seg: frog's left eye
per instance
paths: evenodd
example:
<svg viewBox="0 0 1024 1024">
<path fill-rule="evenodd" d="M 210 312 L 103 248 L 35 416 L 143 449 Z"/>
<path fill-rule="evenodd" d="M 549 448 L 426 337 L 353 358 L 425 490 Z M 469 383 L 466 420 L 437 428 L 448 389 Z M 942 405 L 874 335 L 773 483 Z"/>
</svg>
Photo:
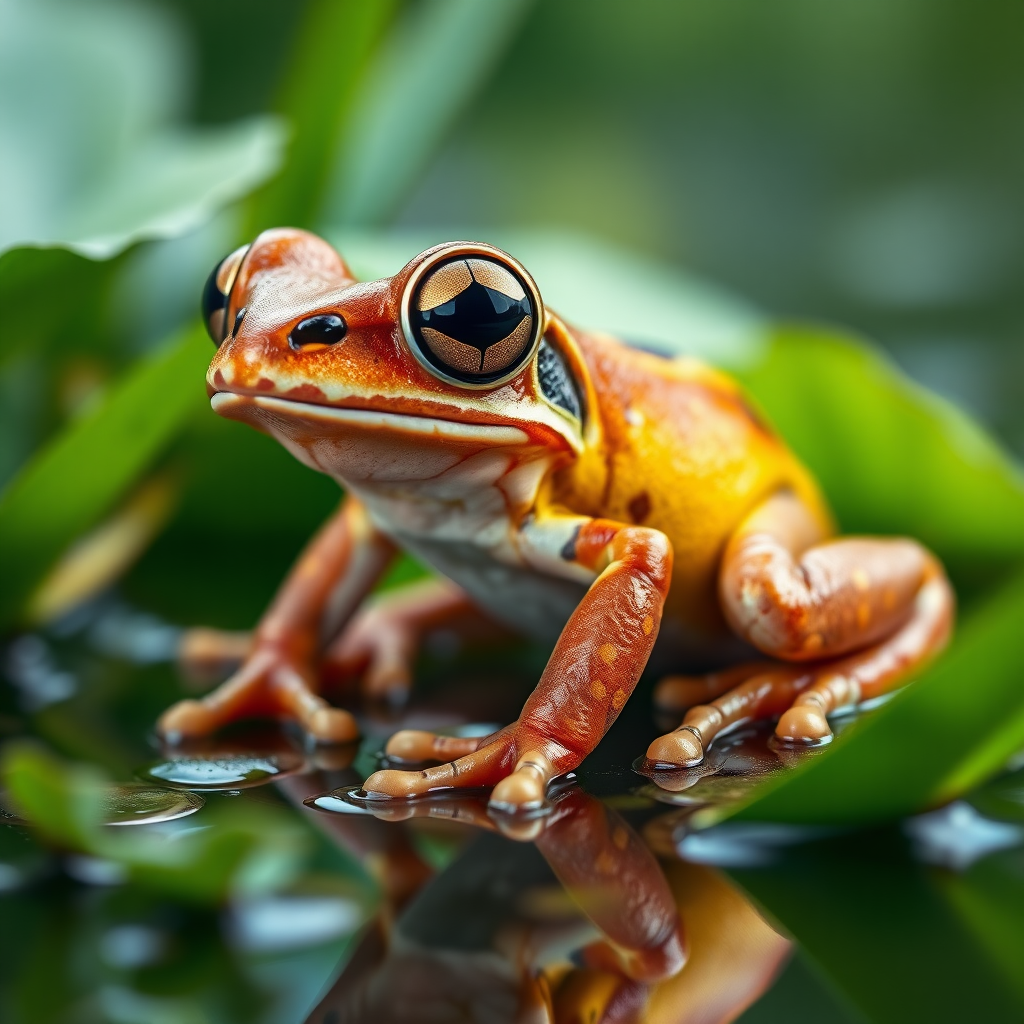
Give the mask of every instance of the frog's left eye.
<svg viewBox="0 0 1024 1024">
<path fill-rule="evenodd" d="M 204 324 L 212 340 L 219 346 L 226 338 L 228 329 L 227 316 L 232 288 L 245 255 L 250 246 L 242 246 L 223 259 L 214 269 L 206 281 L 202 294 L 201 309 Z"/>
<path fill-rule="evenodd" d="M 543 306 L 535 283 L 523 267 L 508 254 L 481 243 L 456 243 L 432 253 L 412 274 L 402 299 L 402 327 L 411 349 L 426 368 L 446 381 L 470 387 L 490 387 L 510 379 L 535 355 L 543 324 Z"/>
</svg>

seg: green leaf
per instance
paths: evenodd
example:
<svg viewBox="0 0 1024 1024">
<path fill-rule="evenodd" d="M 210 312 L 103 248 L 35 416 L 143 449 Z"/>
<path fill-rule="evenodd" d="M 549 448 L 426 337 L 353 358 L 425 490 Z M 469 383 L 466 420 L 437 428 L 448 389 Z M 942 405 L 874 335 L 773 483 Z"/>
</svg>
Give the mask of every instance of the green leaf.
<svg viewBox="0 0 1024 1024">
<path fill-rule="evenodd" d="M 912 685 L 844 731 L 827 754 L 765 782 L 742 804 L 700 813 L 700 824 L 728 816 L 740 819 L 831 825 L 864 824 L 902 817 L 951 800 L 995 774 L 1024 743 L 1024 646 L 1020 637 L 1024 613 L 1024 574 L 1005 589 L 979 606 L 961 627 L 949 652 Z"/>
<path fill-rule="evenodd" d="M 323 206 L 335 158 L 347 129 L 361 81 L 382 34 L 392 20 L 396 0 L 376 0 L 371 4 L 360 0 L 314 0 L 308 6 L 286 64 L 285 79 L 275 106 L 293 128 L 282 172 L 252 197 L 247 210 L 247 238 L 265 229 L 281 225 L 313 227 Z M 320 57 L 325 45 L 330 48 L 330 60 Z"/>
<path fill-rule="evenodd" d="M 872 1022 L 879 1024 L 905 1024 L 910 1021 L 1020 1021 L 1024 1015 L 1024 992 L 992 954 L 991 944 L 966 922 L 944 893 L 944 877 L 934 869 L 915 864 L 899 851 L 886 850 L 879 834 L 859 842 L 844 839 L 787 857 L 784 863 L 754 870 L 730 870 L 729 874 L 799 943 L 804 953 L 840 992 Z M 972 873 L 955 880 L 967 900 L 993 894 L 976 891 Z M 1004 952 L 1017 952 L 1016 943 Z"/>
<path fill-rule="evenodd" d="M 101 774 L 91 766 L 81 765 L 70 771 L 35 744 L 24 742 L 5 746 L 0 772 L 0 779 L 15 809 L 33 824 L 50 844 L 73 849 L 87 849 L 94 840 L 100 826 L 103 808 L 102 793 L 103 786 Z"/>
<path fill-rule="evenodd" d="M 906 378 L 886 358 L 860 340 L 814 328 L 783 328 L 772 334 L 754 360 L 736 371 L 778 430 L 819 479 L 845 532 L 905 534 L 925 542 L 955 573 L 968 579 L 1005 568 L 1006 561 L 1024 559 L 1024 474 L 978 425 L 954 406 Z"/>
<path fill-rule="evenodd" d="M 491 0 L 483 5 L 476 0 L 421 0 L 409 6 L 366 76 L 345 144 L 326 212 L 326 221 L 362 225 L 383 221 L 418 178 L 436 145 L 495 67 L 514 38 L 533 0 Z M 526 128 L 524 145 L 534 144 Z"/>
<path fill-rule="evenodd" d="M 5 747 L 0 762 L 0 779 L 16 808 L 32 825 L 35 833 L 49 844 L 110 861 L 123 867 L 130 881 L 192 903 L 221 903 L 230 896 L 273 891 L 293 881 L 304 859 L 307 843 L 292 814 L 268 805 L 229 806 L 201 812 L 204 827 L 165 830 L 157 826 L 136 825 L 125 828 L 109 828 L 101 825 L 106 782 L 91 766 L 64 764 L 42 748 L 30 743 L 13 743 Z"/>
<path fill-rule="evenodd" d="M 27 465 L 0 496 L 0 563 L 4 568 L 0 597 L 0 623 L 11 623 L 19 614 L 32 590 L 67 547 L 106 513 L 161 451 L 189 414 L 202 406 L 205 398 L 203 383 L 210 350 L 209 341 L 200 327 L 190 328 L 160 352 L 137 363 L 94 410 L 77 421 L 40 452 Z"/>
<path fill-rule="evenodd" d="M 275 171 L 283 141 L 283 126 L 270 117 L 203 131 L 173 127 L 185 97 L 188 61 L 173 21 L 157 7 L 120 3 L 71 3 L 54 0 L 9 0 L 0 7 L 0 149 L 4 154 L 4 176 L 0 193 L 0 251 L 20 245 L 60 245 L 96 259 L 110 257 L 141 238 L 168 238 L 198 227 L 223 205 L 245 194 Z"/>
</svg>

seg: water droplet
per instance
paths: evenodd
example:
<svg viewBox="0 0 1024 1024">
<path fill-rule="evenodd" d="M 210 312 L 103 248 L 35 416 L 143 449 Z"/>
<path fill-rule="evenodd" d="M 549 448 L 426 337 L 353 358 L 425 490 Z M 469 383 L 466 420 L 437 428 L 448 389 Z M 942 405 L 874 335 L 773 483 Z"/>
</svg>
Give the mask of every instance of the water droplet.
<svg viewBox="0 0 1024 1024">
<path fill-rule="evenodd" d="M 361 815 L 375 815 L 361 786 L 351 786 L 337 789 L 328 793 L 308 798 L 303 802 L 307 806 L 318 810 L 334 813 Z"/>
<path fill-rule="evenodd" d="M 269 755 L 236 755 L 212 758 L 190 757 L 157 762 L 137 771 L 137 777 L 165 787 L 188 790 L 238 790 L 263 785 L 300 769 L 304 763 L 303 757 L 297 753 L 281 753 Z"/>
<path fill-rule="evenodd" d="M 204 805 L 205 801 L 201 795 L 185 791 L 130 783 L 110 787 L 103 797 L 104 824 L 115 826 L 131 825 L 169 821 L 194 813 Z"/>
</svg>

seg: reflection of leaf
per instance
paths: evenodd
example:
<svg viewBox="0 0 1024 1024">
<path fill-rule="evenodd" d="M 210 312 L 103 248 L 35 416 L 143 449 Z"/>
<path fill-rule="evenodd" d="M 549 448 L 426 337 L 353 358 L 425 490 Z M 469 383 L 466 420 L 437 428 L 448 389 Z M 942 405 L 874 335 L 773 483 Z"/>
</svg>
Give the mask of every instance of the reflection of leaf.
<svg viewBox="0 0 1024 1024">
<path fill-rule="evenodd" d="M 728 873 L 791 935 L 829 980 L 872 1022 L 902 1024 L 911 1021 L 1020 1021 L 1024 1015 L 1024 995 L 992 959 L 988 942 L 981 941 L 975 929 L 964 926 L 956 910 L 944 896 L 938 873 L 878 849 L 882 836 L 875 835 L 858 844 L 845 840 L 789 857 L 784 864 L 753 870 L 732 870 Z M 957 880 L 967 891 L 973 886 L 970 873 Z"/>
<path fill-rule="evenodd" d="M 1015 989 L 1020 1003 L 1024 1007 L 1024 976 L 1021 971 L 1024 957 L 1024 858 L 1018 849 L 995 854 L 980 861 L 963 874 L 947 873 L 940 880 L 941 888 L 948 900 L 982 947 L 987 949 L 992 962 L 1001 969 L 1006 980 Z"/>
<path fill-rule="evenodd" d="M 747 803 L 706 814 L 705 820 L 730 813 L 739 818 L 804 823 L 865 823 L 903 816 L 949 800 L 994 774 L 1024 742 L 1024 645 L 1019 634 L 1024 617 L 1024 580 L 1022 576 L 1010 587 L 978 607 L 961 628 L 949 652 L 918 681 L 844 732 L 827 754 L 763 784 Z"/>
<path fill-rule="evenodd" d="M 96 410 L 84 416 L 33 458 L 0 497 L 0 563 L 4 568 L 0 605 L 0 621 L 11 622 L 20 612 L 29 593 L 68 545 L 97 521 L 129 487 L 174 434 L 190 411 L 200 408 L 204 400 L 203 382 L 210 344 L 203 331 L 193 328 L 162 352 L 137 364 L 112 390 Z"/>
<path fill-rule="evenodd" d="M 904 533 L 921 539 L 955 569 L 970 573 L 978 564 L 998 567 L 1007 559 L 1024 559 L 1024 476 L 983 430 L 952 405 L 906 379 L 881 356 L 853 339 L 812 329 L 784 329 L 773 334 L 757 359 L 737 372 L 785 438 L 819 478 L 846 532 Z"/>
<path fill-rule="evenodd" d="M 511 43 L 533 0 L 491 0 L 483 5 L 475 0 L 423 0 L 410 6 L 365 78 L 353 124 L 346 140 L 326 220 L 367 225 L 382 220 L 412 185 L 440 139 Z M 531 137 L 527 118 L 523 125 L 524 140 Z"/>
<path fill-rule="evenodd" d="M 119 3 L 65 3 L 54 0 L 9 0 L 0 7 L 0 150 L 4 158 L 0 188 L 0 250 L 18 245 L 63 245 L 94 258 L 107 258 L 140 238 L 168 237 L 195 228 L 222 205 L 244 194 L 274 171 L 282 141 L 281 125 L 264 118 L 203 133 L 168 128 L 183 92 L 182 70 L 186 64 L 173 27 L 157 8 Z"/>
<path fill-rule="evenodd" d="M 240 891 L 255 893 L 274 889 L 293 880 L 303 852 L 302 838 L 291 815 L 266 805 L 229 806 L 211 814 L 203 812 L 203 821 L 213 828 L 164 829 L 158 826 L 111 829 L 102 826 L 103 781 L 92 769 L 67 766 L 31 744 L 12 744 L 5 748 L 0 767 L 0 777 L 18 811 L 25 816 L 49 843 L 111 861 L 121 866 L 132 881 L 190 902 L 215 904 Z"/>
</svg>

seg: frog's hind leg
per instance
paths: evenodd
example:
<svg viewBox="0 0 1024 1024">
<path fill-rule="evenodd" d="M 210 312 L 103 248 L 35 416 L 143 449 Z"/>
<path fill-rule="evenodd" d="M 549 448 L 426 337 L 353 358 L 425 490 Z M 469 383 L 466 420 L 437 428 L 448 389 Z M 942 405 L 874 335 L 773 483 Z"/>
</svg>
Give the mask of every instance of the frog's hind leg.
<svg viewBox="0 0 1024 1024">
<path fill-rule="evenodd" d="M 474 606 L 463 590 L 447 579 L 430 578 L 414 582 L 377 595 L 366 601 L 337 639 L 324 653 L 320 669 L 329 682 L 359 680 L 363 695 L 372 699 L 385 699 L 395 703 L 403 701 L 411 687 L 415 660 L 425 637 L 435 631 L 445 631 L 461 642 L 473 642 L 482 638 L 499 639 L 505 632 Z"/>
<path fill-rule="evenodd" d="M 774 667 L 772 663 L 765 661 L 756 661 L 730 667 L 719 671 L 698 676 L 674 675 L 663 677 L 655 687 L 653 699 L 657 709 L 668 713 L 683 712 L 696 705 L 704 704 L 729 691 L 741 683 Z"/>
<path fill-rule="evenodd" d="M 725 552 L 719 586 L 723 609 L 735 632 L 778 661 L 715 699 L 690 709 L 679 729 L 654 741 L 647 752 L 650 761 L 672 764 L 697 764 L 716 735 L 740 722 L 781 715 L 776 735 L 795 742 L 822 740 L 831 736 L 825 716 L 834 709 L 878 697 L 901 684 L 944 646 L 951 628 L 955 600 L 938 560 L 914 541 L 856 538 L 820 542 L 820 528 L 809 511 L 790 493 L 771 497 L 744 522 Z M 685 685 L 669 691 L 676 699 L 685 696 Z M 704 685 L 712 691 L 722 677 Z"/>
</svg>

